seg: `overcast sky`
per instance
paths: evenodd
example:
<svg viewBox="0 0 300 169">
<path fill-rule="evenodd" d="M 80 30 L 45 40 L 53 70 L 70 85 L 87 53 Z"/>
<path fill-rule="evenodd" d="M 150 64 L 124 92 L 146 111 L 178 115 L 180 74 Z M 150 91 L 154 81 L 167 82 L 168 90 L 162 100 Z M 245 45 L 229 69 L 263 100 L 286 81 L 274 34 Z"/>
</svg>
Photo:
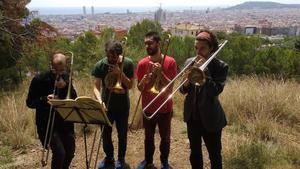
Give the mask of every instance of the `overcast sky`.
<svg viewBox="0 0 300 169">
<path fill-rule="evenodd" d="M 79 7 L 84 6 L 107 7 L 138 7 L 155 6 L 159 6 L 160 2 L 163 6 L 230 6 L 242 3 L 248 1 L 252 1 L 250 0 L 31 0 L 31 1 L 28 6 L 29 7 Z M 289 4 L 300 4 L 300 0 L 254 0 L 257 1 L 269 1 L 282 3 Z"/>
</svg>

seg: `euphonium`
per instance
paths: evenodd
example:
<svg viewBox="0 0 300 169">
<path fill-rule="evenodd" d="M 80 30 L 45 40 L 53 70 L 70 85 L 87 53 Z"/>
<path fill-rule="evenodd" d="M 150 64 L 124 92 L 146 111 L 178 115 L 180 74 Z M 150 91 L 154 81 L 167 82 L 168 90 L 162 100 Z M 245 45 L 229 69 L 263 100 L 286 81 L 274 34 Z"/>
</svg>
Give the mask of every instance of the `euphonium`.
<svg viewBox="0 0 300 169">
<path fill-rule="evenodd" d="M 120 69 L 120 73 L 118 74 L 112 72 L 108 72 L 106 76 L 105 77 L 104 81 L 107 88 L 111 90 L 111 92 L 118 93 L 122 93 L 124 92 L 124 88 L 122 86 L 122 79 L 123 67 L 125 56 L 125 50 L 127 39 L 126 35 L 121 42 L 123 46 L 123 55 L 120 55 L 117 63 L 115 64 L 118 65 Z M 107 66 L 116 66 L 114 65 L 110 65 L 110 64 Z"/>
<path fill-rule="evenodd" d="M 162 85 L 161 87 L 160 82 L 160 78 L 161 78 L 160 76 L 156 76 L 155 81 L 153 85 L 148 91 L 151 93 L 156 94 L 160 93 Z M 171 34 L 167 34 L 167 38 L 164 41 L 164 43 L 166 46 L 163 56 L 161 64 L 161 67 L 159 71 L 163 71 L 163 67 L 164 63 L 167 53 L 170 42 Z"/>
</svg>

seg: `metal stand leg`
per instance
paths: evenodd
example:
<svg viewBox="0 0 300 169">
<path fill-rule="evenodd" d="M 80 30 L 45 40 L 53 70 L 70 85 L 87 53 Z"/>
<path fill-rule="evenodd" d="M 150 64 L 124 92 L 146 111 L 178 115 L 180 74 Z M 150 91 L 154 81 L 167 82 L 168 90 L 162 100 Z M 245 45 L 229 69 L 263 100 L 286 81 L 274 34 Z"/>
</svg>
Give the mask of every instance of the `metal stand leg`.
<svg viewBox="0 0 300 169">
<path fill-rule="evenodd" d="M 100 128 L 100 133 L 99 144 L 98 145 L 96 157 L 94 165 L 94 169 L 96 169 L 97 164 L 97 160 L 98 158 L 101 145 L 102 136 L 104 128 L 103 124 Z"/>
<path fill-rule="evenodd" d="M 87 152 L 87 145 L 86 136 L 86 132 L 87 124 L 85 124 L 84 127 L 83 131 L 84 129 L 83 133 L 84 131 L 84 139 L 85 149 L 86 163 L 86 168 L 89 169 L 89 164 Z"/>
</svg>

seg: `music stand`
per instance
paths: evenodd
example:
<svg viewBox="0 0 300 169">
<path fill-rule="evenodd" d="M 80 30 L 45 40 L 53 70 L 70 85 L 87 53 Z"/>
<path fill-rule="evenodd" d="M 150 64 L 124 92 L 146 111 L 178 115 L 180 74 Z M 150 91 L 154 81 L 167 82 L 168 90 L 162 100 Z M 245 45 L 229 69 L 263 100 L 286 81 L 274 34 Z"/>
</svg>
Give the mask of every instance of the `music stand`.
<svg viewBox="0 0 300 169">
<path fill-rule="evenodd" d="M 87 124 L 94 124 L 112 126 L 106 114 L 106 112 L 102 104 L 98 101 L 89 97 L 84 96 L 78 97 L 75 100 L 71 99 L 63 99 L 65 100 L 53 99 L 49 100 L 49 105 L 50 103 L 53 107 L 60 115 L 64 120 L 65 121 L 67 121 L 75 123 L 83 123 L 84 125 L 84 141 L 85 147 L 86 165 L 87 169 L 89 169 L 89 165 L 91 158 L 91 156 L 89 161 L 88 159 L 87 152 L 86 131 Z M 102 134 L 102 130 L 101 128 L 99 147 L 100 145 Z M 92 151 L 91 154 L 92 156 Z"/>
</svg>

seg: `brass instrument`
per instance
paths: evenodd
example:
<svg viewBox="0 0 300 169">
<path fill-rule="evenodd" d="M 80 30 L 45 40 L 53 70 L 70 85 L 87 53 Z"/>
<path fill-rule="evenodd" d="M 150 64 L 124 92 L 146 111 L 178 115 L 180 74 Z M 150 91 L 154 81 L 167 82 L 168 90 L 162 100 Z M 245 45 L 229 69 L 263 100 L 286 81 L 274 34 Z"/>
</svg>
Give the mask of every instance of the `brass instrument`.
<svg viewBox="0 0 300 169">
<path fill-rule="evenodd" d="M 160 80 L 161 77 L 159 76 L 158 75 L 155 79 L 155 81 L 153 85 L 148 91 L 154 94 L 158 94 L 159 93 L 161 89 Z M 164 63 L 167 53 L 170 42 L 171 34 L 167 34 L 167 38 L 164 41 L 164 42 L 166 45 L 166 46 L 163 56 L 161 63 L 161 66 L 159 71 L 161 72 L 163 71 L 163 67 Z"/>
<path fill-rule="evenodd" d="M 212 60 L 212 59 L 216 57 L 217 55 L 226 44 L 229 41 L 225 40 L 224 42 L 220 44 L 218 50 L 213 53 L 204 63 L 197 67 L 191 69 L 195 75 L 191 74 L 188 78 L 192 80 L 191 83 L 198 85 L 202 83 L 201 80 L 201 79 L 205 79 L 205 75 L 204 75 L 203 71 L 208 65 Z M 161 95 L 170 85 L 174 83 L 175 80 L 183 74 L 186 70 L 190 68 L 190 66 L 196 62 L 196 58 L 198 57 L 195 57 L 191 62 L 184 67 L 182 71 L 177 74 L 167 85 L 163 88 L 159 94 L 157 94 L 155 98 L 153 98 L 151 102 L 150 102 L 143 108 L 143 112 Z M 151 116 L 147 116 L 144 114 L 147 119 L 149 120 L 153 118 L 158 112 L 168 101 L 168 100 L 172 98 L 173 96 L 188 79 L 184 79 L 176 88 L 167 98 L 158 108 Z M 192 76 L 199 77 L 201 76 L 200 81 L 196 80 L 198 79 Z M 192 70 L 194 69 L 200 69 L 198 70 Z M 203 75 L 198 75 L 198 74 L 202 74 Z"/>
<path fill-rule="evenodd" d="M 120 70 L 120 73 L 118 74 L 116 74 L 112 72 L 108 72 L 106 76 L 105 77 L 104 81 L 107 88 L 111 90 L 111 92 L 118 93 L 122 93 L 124 92 L 124 88 L 122 86 L 122 78 L 123 68 L 125 57 L 125 48 L 127 41 L 127 37 L 125 36 L 121 42 L 123 46 L 123 55 L 120 55 L 118 60 L 120 59 L 122 60 L 118 63 L 115 63 L 119 66 Z M 114 65 L 108 64 L 108 66 L 116 66 Z"/>
<path fill-rule="evenodd" d="M 190 66 L 190 67 L 188 71 L 189 71 L 188 77 L 186 78 L 188 78 L 190 83 L 194 84 L 196 86 L 200 86 L 204 84 L 206 80 L 204 71 L 200 69 L 198 69 L 200 68 L 194 65 Z M 193 63 L 200 63 L 205 59 L 203 58 L 202 58 L 198 61 Z"/>
<path fill-rule="evenodd" d="M 52 105 L 50 105 L 50 110 L 48 119 L 47 123 L 47 127 L 46 131 L 45 138 L 43 145 L 42 156 L 41 162 L 43 167 L 47 165 L 47 163 L 49 155 L 49 148 L 53 133 L 54 124 L 55 118 L 55 114 L 56 114 Z M 71 51 L 67 52 L 67 53 L 71 54 L 70 71 L 68 89 L 66 99 L 70 99 L 71 95 L 72 76 L 73 68 L 73 54 Z M 56 93 L 56 84 L 59 78 L 59 75 L 57 75 L 55 81 L 53 92 L 54 96 Z M 45 156 L 45 152 L 47 148 L 46 157 Z"/>
</svg>

